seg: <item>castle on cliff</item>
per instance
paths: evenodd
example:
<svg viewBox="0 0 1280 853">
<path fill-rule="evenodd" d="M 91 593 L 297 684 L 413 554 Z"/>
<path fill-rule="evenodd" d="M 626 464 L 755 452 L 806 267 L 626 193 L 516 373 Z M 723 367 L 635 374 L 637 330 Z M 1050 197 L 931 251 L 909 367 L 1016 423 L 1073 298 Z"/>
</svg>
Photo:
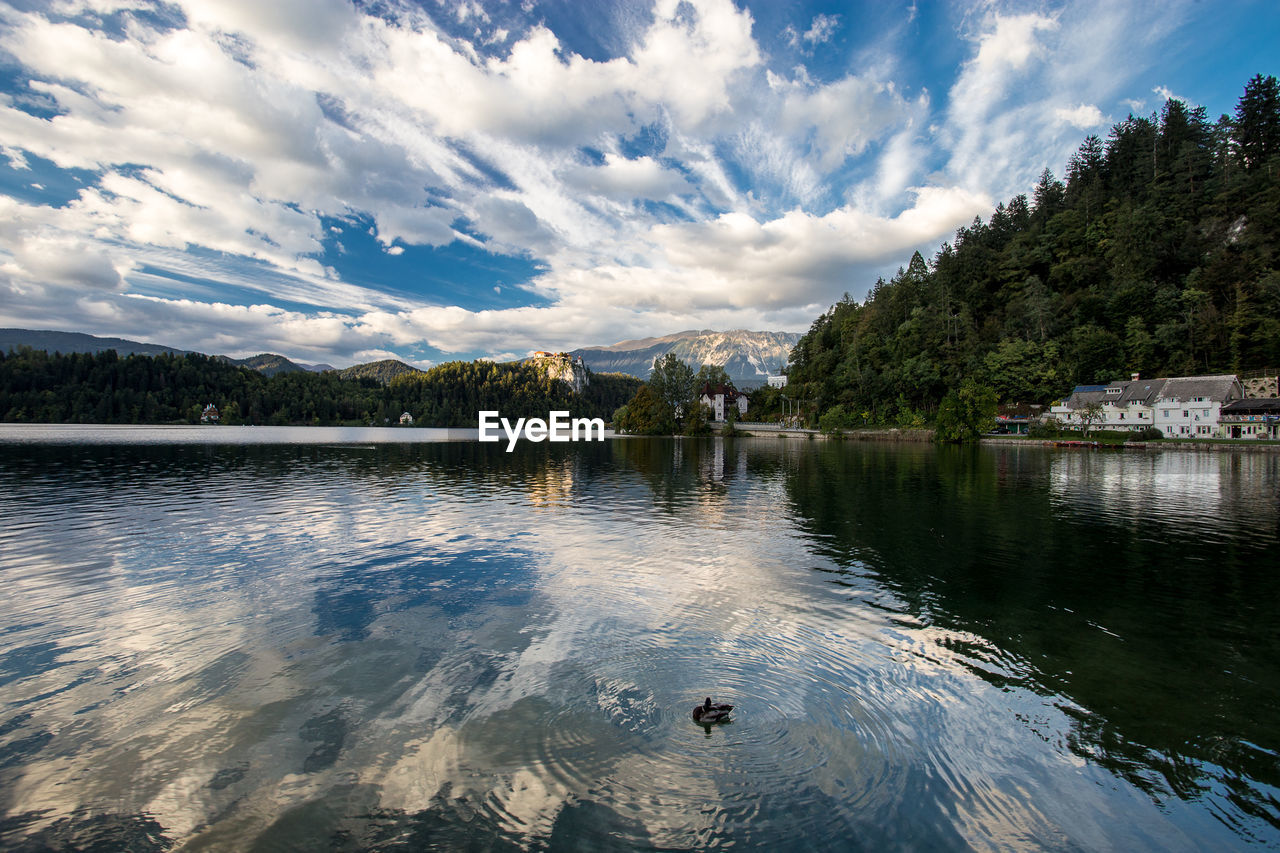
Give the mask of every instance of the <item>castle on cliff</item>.
<svg viewBox="0 0 1280 853">
<path fill-rule="evenodd" d="M 525 362 L 544 369 L 549 377 L 566 382 L 575 393 L 581 393 L 589 384 L 589 373 L 581 356 L 575 357 L 566 352 L 557 352 L 537 351 Z"/>
</svg>

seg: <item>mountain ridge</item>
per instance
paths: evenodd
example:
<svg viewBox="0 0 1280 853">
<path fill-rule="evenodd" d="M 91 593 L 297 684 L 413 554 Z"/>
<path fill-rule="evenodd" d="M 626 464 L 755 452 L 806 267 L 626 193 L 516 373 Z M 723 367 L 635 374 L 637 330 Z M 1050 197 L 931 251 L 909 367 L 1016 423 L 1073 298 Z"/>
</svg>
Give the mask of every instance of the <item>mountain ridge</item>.
<svg viewBox="0 0 1280 853">
<path fill-rule="evenodd" d="M 385 386 L 398 376 L 409 374 L 420 374 L 425 372 L 402 361 L 394 359 L 386 359 L 379 361 L 355 365 L 337 371 L 338 376 L 345 379 L 372 378 Z"/>
<path fill-rule="evenodd" d="M 77 332 L 12 328 L 0 328 L 0 353 L 25 347 L 50 352 L 94 354 L 114 349 L 122 358 L 132 355 L 182 355 L 198 351 L 115 337 L 98 336 Z M 310 364 L 294 361 L 282 355 L 266 352 L 243 358 L 236 358 L 224 355 L 211 356 L 228 363 L 256 370 L 269 376 L 281 373 L 302 371 L 321 372 L 337 369 L 327 364 Z"/>
<path fill-rule="evenodd" d="M 778 373 L 786 365 L 791 347 L 802 337 L 797 333 L 737 329 L 725 331 L 701 329 L 682 331 L 660 336 L 624 340 L 608 345 L 583 347 L 572 351 L 570 355 L 583 357 L 584 364 L 594 373 L 618 373 L 646 380 L 654 360 L 671 352 L 696 368 L 705 363 L 723 366 L 734 382 L 744 388 L 765 384 L 768 375 Z M 102 337 L 76 332 L 7 328 L 0 330 L 0 352 L 27 346 L 39 350 L 68 353 L 98 353 L 112 348 L 120 355 L 181 355 L 195 351 L 113 337 Z M 366 376 L 387 383 L 398 374 L 421 372 L 417 368 L 397 360 L 385 360 L 336 369 L 328 365 L 304 364 L 275 353 L 261 353 L 244 358 L 217 355 L 212 357 L 273 376 L 278 373 L 333 370 L 344 378 Z"/>
<path fill-rule="evenodd" d="M 647 379 L 654 360 L 670 352 L 696 369 L 704 364 L 721 365 L 739 387 L 747 388 L 765 384 L 769 375 L 777 375 L 787 363 L 791 349 L 801 337 L 800 333 L 737 329 L 728 331 L 702 330 L 688 330 L 663 336 L 622 341 L 608 346 L 583 347 L 569 352 L 573 356 L 581 356 L 585 364 L 594 372 L 616 372 Z"/>
<path fill-rule="evenodd" d="M 144 355 L 156 355 L 165 354 L 182 355 L 192 351 L 154 344 L 113 337 L 101 337 L 83 333 L 52 330 L 37 330 L 13 328 L 0 328 L 0 353 L 26 346 L 47 352 L 78 353 L 99 353 L 113 348 L 121 356 L 137 354 Z"/>
<path fill-rule="evenodd" d="M 281 373 L 303 372 L 305 368 L 283 356 L 271 353 L 261 353 L 256 355 L 241 359 L 220 355 L 215 357 L 228 363 L 256 370 L 268 376 L 272 376 Z"/>
</svg>

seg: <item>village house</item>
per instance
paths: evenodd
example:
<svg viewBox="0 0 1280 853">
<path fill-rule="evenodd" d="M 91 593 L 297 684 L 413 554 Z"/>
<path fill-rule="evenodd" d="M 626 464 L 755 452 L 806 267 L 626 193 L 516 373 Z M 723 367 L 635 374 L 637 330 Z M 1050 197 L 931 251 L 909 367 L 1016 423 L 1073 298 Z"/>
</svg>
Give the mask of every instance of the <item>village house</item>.
<svg viewBox="0 0 1280 853">
<path fill-rule="evenodd" d="M 1280 398 L 1270 397 L 1238 400 L 1229 403 L 1221 408 L 1218 437 L 1237 439 L 1280 439 Z"/>
<path fill-rule="evenodd" d="M 1092 428 L 1122 431 L 1138 431 L 1151 427 L 1159 429 L 1167 438 L 1210 438 L 1219 436 L 1219 417 L 1224 406 L 1245 397 L 1244 388 L 1236 375 L 1216 375 L 1143 380 L 1137 373 L 1131 379 L 1102 385 L 1077 386 L 1069 396 L 1051 406 L 1050 414 L 1068 426 L 1078 426 L 1083 422 L 1082 414 L 1093 404 L 1097 404 L 1098 415 L 1092 424 Z"/>
<path fill-rule="evenodd" d="M 399 419 L 399 424 L 402 426 L 412 426 L 414 422 L 412 415 L 406 411 L 402 413 Z"/>
<path fill-rule="evenodd" d="M 201 424 L 215 423 L 219 423 L 220 419 L 220 415 L 217 408 L 211 403 L 204 408 L 200 417 Z"/>
<path fill-rule="evenodd" d="M 1235 375 L 1170 378 L 1156 400 L 1155 425 L 1168 437 L 1187 437 L 1208 438 L 1217 436 L 1222 405 L 1245 397 L 1243 386 Z"/>
<path fill-rule="evenodd" d="M 712 410 L 714 422 L 725 422 L 729 407 L 736 406 L 740 417 L 746 413 L 748 406 L 748 400 L 747 395 L 730 386 L 720 385 L 715 386 L 705 385 L 700 398 L 700 403 Z"/>
<path fill-rule="evenodd" d="M 996 431 L 1017 435 L 1027 435 L 1030 424 L 1040 419 L 1043 413 L 1043 406 L 1038 404 L 1016 403 L 999 406 L 996 417 Z"/>
</svg>

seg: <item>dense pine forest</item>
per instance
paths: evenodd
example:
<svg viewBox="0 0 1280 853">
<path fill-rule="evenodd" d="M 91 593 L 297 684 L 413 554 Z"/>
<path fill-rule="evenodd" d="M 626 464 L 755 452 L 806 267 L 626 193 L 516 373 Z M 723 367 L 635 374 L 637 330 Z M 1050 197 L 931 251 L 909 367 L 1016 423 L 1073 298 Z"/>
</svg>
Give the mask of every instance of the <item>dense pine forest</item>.
<svg viewBox="0 0 1280 853">
<path fill-rule="evenodd" d="M 565 383 L 550 378 L 540 369 L 516 363 L 450 362 L 423 372 L 403 374 L 384 384 L 371 376 L 345 380 L 337 373 L 288 372 L 271 375 L 200 354 L 118 357 L 114 350 L 96 354 L 61 354 L 25 349 L 0 355 L 0 421 L 15 422 L 131 424 L 198 423 L 205 404 L 217 405 L 223 423 L 267 425 L 359 425 L 397 423 L 402 412 L 410 412 L 418 426 L 476 427 L 478 410 L 495 409 L 510 417 L 546 416 L 550 410 L 569 410 L 574 416 L 607 418 L 638 389 L 641 380 L 614 374 L 595 374 L 582 394 L 574 394 Z"/>
<path fill-rule="evenodd" d="M 987 222 L 975 220 L 927 261 L 917 252 L 890 281 L 879 280 L 862 302 L 846 297 L 815 322 L 791 353 L 788 390 L 763 390 L 752 397 L 755 417 L 782 411 L 784 393 L 814 420 L 837 406 L 855 423 L 912 423 L 932 419 L 943 397 L 968 379 L 993 388 L 1002 402 L 1047 402 L 1066 394 L 1074 384 L 1112 381 L 1138 371 L 1144 376 L 1242 372 L 1280 365 L 1280 276 L 1276 256 L 1280 230 L 1280 91 L 1275 76 L 1249 80 L 1233 114 L 1210 122 L 1203 109 L 1169 99 L 1158 116 L 1126 118 L 1105 139 L 1089 135 L 1066 166 L 1065 183 L 1046 169 L 1030 199 L 1021 195 L 997 207 Z"/>
</svg>

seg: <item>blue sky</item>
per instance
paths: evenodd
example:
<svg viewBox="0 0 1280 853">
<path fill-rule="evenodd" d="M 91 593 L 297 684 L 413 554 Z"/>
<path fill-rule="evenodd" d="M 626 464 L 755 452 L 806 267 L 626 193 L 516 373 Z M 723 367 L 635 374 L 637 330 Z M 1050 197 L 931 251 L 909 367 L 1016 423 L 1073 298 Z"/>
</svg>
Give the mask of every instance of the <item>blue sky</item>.
<svg viewBox="0 0 1280 853">
<path fill-rule="evenodd" d="M 0 4 L 0 325 L 116 335 L 234 356 L 266 351 L 337 366 L 393 356 L 422 366 L 455 358 L 515 358 L 537 349 L 565 349 L 696 328 L 802 330 L 844 291 L 860 296 L 919 249 L 929 255 L 960 226 L 1031 186 L 1046 166 L 1058 174 L 1083 137 L 1178 96 L 1216 116 L 1232 110 L 1247 78 L 1274 73 L 1280 3 L 867 3 L 670 0 L 613 3 L 260 0 L 14 0 Z"/>
</svg>

